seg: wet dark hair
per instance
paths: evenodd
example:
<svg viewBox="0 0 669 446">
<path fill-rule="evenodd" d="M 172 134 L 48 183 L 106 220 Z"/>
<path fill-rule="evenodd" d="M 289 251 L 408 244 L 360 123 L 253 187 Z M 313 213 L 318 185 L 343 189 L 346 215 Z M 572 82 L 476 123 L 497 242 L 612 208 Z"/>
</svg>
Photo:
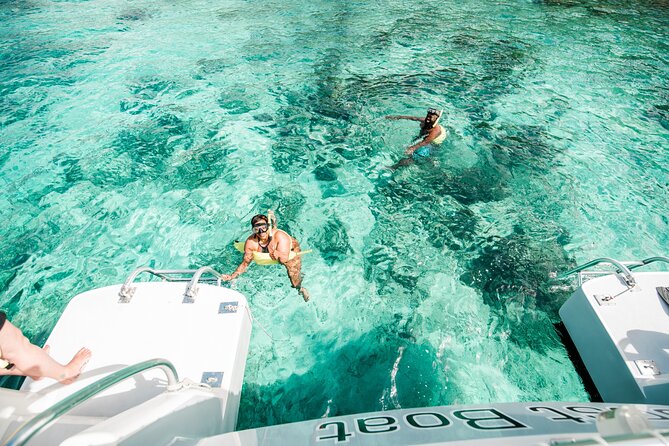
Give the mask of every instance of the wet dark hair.
<svg viewBox="0 0 669 446">
<path fill-rule="evenodd" d="M 254 226 L 258 221 L 263 220 L 267 223 L 269 223 L 269 221 L 268 217 L 262 214 L 258 214 L 254 216 L 253 216 L 251 220 L 251 225 Z"/>
</svg>

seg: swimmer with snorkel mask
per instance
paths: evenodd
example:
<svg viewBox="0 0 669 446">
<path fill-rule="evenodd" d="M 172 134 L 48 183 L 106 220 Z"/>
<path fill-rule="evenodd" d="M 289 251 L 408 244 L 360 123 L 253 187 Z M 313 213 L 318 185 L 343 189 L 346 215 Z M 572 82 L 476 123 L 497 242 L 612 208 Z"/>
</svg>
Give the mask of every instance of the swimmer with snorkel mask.
<svg viewBox="0 0 669 446">
<path fill-rule="evenodd" d="M 271 209 L 266 215 L 260 214 L 254 216 L 251 220 L 252 234 L 248 236 L 244 244 L 244 255 L 242 261 L 232 274 L 223 274 L 222 279 L 226 281 L 232 280 L 241 274 L 245 272 L 250 263 L 254 260 L 254 252 L 267 253 L 272 260 L 276 260 L 285 267 L 292 287 L 296 289 L 305 302 L 309 301 L 310 296 L 306 288 L 302 287 L 301 262 L 301 250 L 299 242 L 286 232 L 276 227 L 276 218 Z"/>
<path fill-rule="evenodd" d="M 433 108 L 429 108 L 425 117 L 423 118 L 411 116 L 399 115 L 389 115 L 384 118 L 391 120 L 400 120 L 402 119 L 416 121 L 420 122 L 420 132 L 417 138 L 422 138 L 422 140 L 412 145 L 405 150 L 407 157 L 402 159 L 390 168 L 392 169 L 411 164 L 416 157 L 425 157 L 429 156 L 431 152 L 430 147 L 431 144 L 442 144 L 448 135 L 448 131 L 442 126 L 438 124 L 443 112 Z"/>
</svg>

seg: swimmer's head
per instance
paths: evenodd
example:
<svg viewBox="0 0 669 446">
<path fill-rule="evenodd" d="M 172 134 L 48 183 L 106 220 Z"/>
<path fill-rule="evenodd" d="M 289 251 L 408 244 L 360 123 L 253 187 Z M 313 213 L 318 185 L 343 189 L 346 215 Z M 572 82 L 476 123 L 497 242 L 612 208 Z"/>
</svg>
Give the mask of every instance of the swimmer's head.
<svg viewBox="0 0 669 446">
<path fill-rule="evenodd" d="M 443 112 L 433 108 L 428 108 L 426 116 L 424 122 L 424 128 L 429 129 L 433 128 L 436 125 L 440 118 Z"/>
<path fill-rule="evenodd" d="M 269 226 L 269 221 L 268 217 L 262 214 L 258 214 L 251 218 L 251 222 L 252 228 L 255 233 L 263 233 L 267 231 Z"/>
<path fill-rule="evenodd" d="M 258 215 L 253 216 L 251 220 L 251 224 L 252 226 L 261 221 L 263 221 L 266 223 L 270 222 L 269 221 L 268 217 L 266 215 L 260 214 L 256 214 Z"/>
</svg>

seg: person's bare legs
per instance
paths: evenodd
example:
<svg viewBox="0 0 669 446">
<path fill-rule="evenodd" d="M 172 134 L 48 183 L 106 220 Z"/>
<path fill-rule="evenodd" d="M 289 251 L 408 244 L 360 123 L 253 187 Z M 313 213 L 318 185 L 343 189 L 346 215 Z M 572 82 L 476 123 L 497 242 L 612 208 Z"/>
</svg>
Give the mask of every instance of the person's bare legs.
<svg viewBox="0 0 669 446">
<path fill-rule="evenodd" d="M 20 330 L 7 320 L 0 331 L 0 345 L 4 359 L 15 364 L 11 370 L 6 370 L 1 374 L 25 375 L 35 379 L 46 377 L 52 378 L 64 384 L 68 384 L 74 381 L 79 375 L 82 368 L 91 356 L 91 350 L 83 348 L 77 352 L 67 365 L 62 365 L 49 356 L 48 351 L 30 343 Z"/>
<path fill-rule="evenodd" d="M 305 302 L 309 301 L 310 296 L 306 288 L 301 286 L 302 279 L 301 274 L 301 256 L 297 256 L 283 264 L 286 268 L 288 276 L 291 282 L 292 287 L 298 290 L 298 292 L 303 298 Z M 298 242 L 293 238 L 293 249 L 296 253 L 300 252 L 300 247 Z"/>
<path fill-rule="evenodd" d="M 10 375 L 25 376 L 29 376 L 27 373 L 21 370 L 15 365 L 9 370 L 5 369 L 0 369 L 0 375 Z M 50 354 L 50 345 L 46 345 L 42 349 L 46 354 Z M 44 377 L 38 376 L 31 376 L 29 377 L 35 381 L 41 380 Z"/>
</svg>

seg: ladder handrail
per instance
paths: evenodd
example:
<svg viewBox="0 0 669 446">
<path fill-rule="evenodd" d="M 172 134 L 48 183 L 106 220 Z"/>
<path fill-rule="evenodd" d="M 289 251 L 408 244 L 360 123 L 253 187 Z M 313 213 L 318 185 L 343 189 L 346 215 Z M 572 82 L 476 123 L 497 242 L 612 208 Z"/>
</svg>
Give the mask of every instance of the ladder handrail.
<svg viewBox="0 0 669 446">
<path fill-rule="evenodd" d="M 219 286 L 222 279 L 222 275 L 215 270 L 209 266 L 205 266 L 198 269 L 193 275 L 185 291 L 183 303 L 193 303 L 198 290 L 197 285 L 202 275 L 207 273 L 213 275 L 217 282 Z"/>
<path fill-rule="evenodd" d="M 175 389 L 178 383 L 178 374 L 173 364 L 165 359 L 158 358 L 138 363 L 119 370 L 75 392 L 29 420 L 14 433 L 4 445 L 9 446 L 22 446 L 41 430 L 49 425 L 62 415 L 101 392 L 128 378 L 152 368 L 159 368 L 165 372 L 168 382 L 167 391 Z"/>
<path fill-rule="evenodd" d="M 179 274 L 191 274 L 196 271 L 191 269 L 183 270 L 162 270 L 154 269 L 150 267 L 139 267 L 130 274 L 124 283 L 124 286 L 126 286 L 133 282 L 138 275 L 142 273 L 147 272 L 164 280 L 169 281 L 185 281 L 185 278 L 178 278 L 170 277 L 170 275 Z"/>
<path fill-rule="evenodd" d="M 131 285 L 139 274 L 144 273 L 148 273 L 154 276 L 158 277 L 164 281 L 173 282 L 190 282 L 185 293 L 192 292 L 191 288 L 200 280 L 200 276 L 205 272 L 212 271 L 214 278 L 207 278 L 202 280 L 207 281 L 216 281 L 220 287 L 221 274 L 217 272 L 207 265 L 196 270 L 191 269 L 183 270 L 159 270 L 148 267 L 142 267 L 138 268 L 131 273 L 121 287 L 119 294 L 119 303 L 129 303 L 134 293 L 135 289 Z M 173 277 L 176 276 L 183 276 L 187 275 L 189 277 Z M 194 283 L 193 281 L 197 276 L 197 279 Z"/>
<path fill-rule="evenodd" d="M 567 277 L 575 273 L 580 272 L 592 266 L 600 264 L 608 264 L 612 265 L 617 268 L 618 272 L 621 272 L 624 276 L 626 283 L 631 287 L 635 286 L 636 283 L 629 268 L 622 263 L 614 259 L 608 258 L 599 258 L 578 266 L 558 276 L 557 279 L 562 279 Z"/>
<path fill-rule="evenodd" d="M 645 266 L 651 263 L 658 262 L 665 262 L 669 264 L 669 257 L 661 256 L 654 256 L 656 257 L 651 257 L 640 261 L 640 262 L 627 266 L 630 270 L 639 268 L 640 267 Z"/>
<path fill-rule="evenodd" d="M 664 262 L 669 264 L 669 257 L 663 256 L 654 256 L 638 261 L 619 261 L 609 258 L 600 258 L 578 266 L 556 277 L 556 280 L 563 279 L 575 273 L 579 273 L 579 279 L 582 274 L 591 273 L 597 273 L 606 274 L 602 271 L 583 271 L 587 268 L 603 263 L 612 265 L 617 268 L 618 272 L 622 273 L 628 286 L 634 287 L 636 283 L 632 275 L 631 271 L 655 262 Z"/>
</svg>

